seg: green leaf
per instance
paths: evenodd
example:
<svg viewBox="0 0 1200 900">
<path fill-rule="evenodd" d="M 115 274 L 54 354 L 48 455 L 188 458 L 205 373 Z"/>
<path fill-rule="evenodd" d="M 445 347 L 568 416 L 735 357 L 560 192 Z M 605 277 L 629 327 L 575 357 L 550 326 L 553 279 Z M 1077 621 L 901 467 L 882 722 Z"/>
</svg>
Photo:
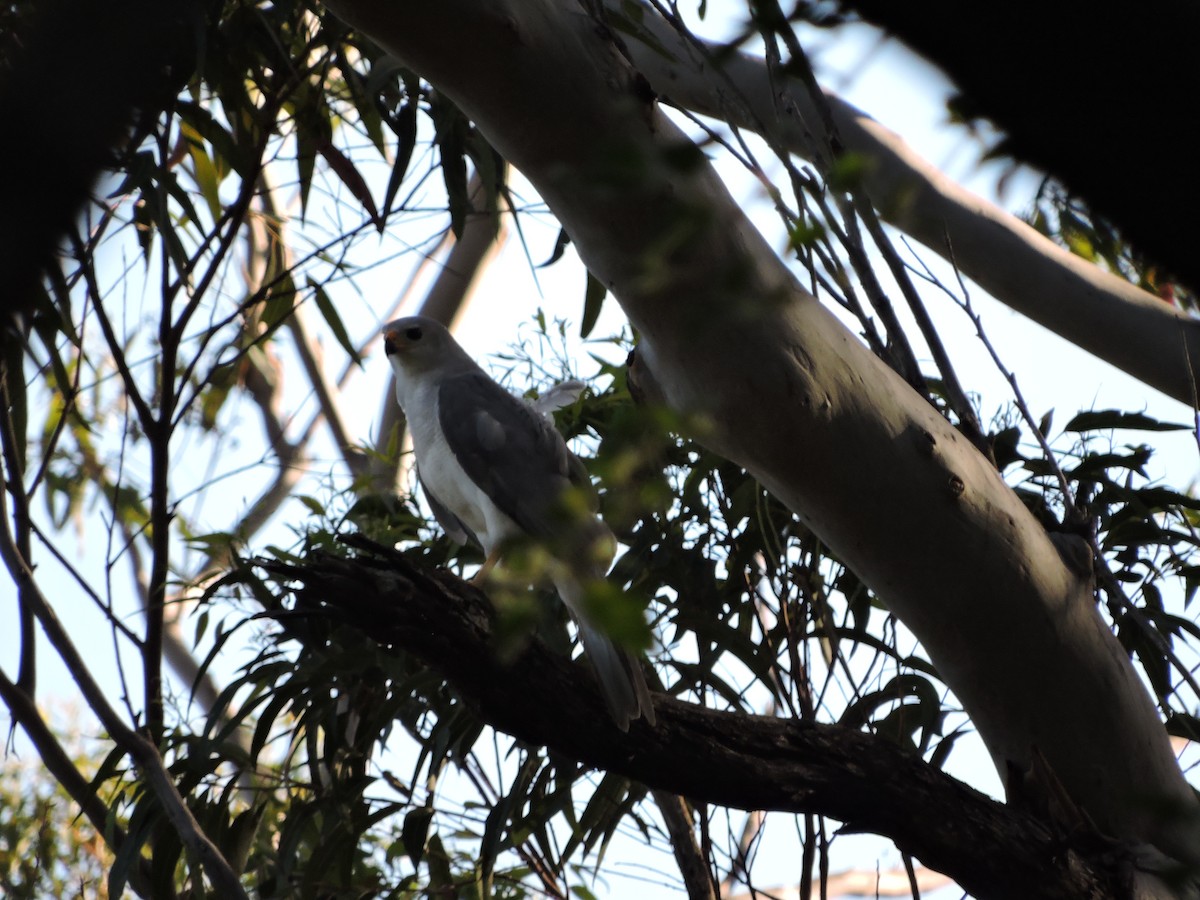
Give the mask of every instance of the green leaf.
<svg viewBox="0 0 1200 900">
<path fill-rule="evenodd" d="M 922 730 L 922 738 L 918 746 L 922 749 L 927 746 L 932 735 L 938 733 L 942 717 L 941 706 L 937 691 L 931 682 L 923 676 L 912 674 L 901 674 L 896 676 L 879 690 L 865 694 L 847 707 L 838 723 L 851 728 L 860 728 L 868 722 L 873 722 L 879 734 L 905 745 L 918 730 Z M 884 707 L 890 710 L 881 718 L 876 718 L 875 713 Z M 907 698 L 916 698 L 917 703 L 906 703 Z"/>
<path fill-rule="evenodd" d="M 546 261 L 538 265 L 537 268 L 544 268 L 549 266 L 560 260 L 563 257 L 566 247 L 571 244 L 571 240 L 565 229 L 560 228 L 554 247 L 550 256 Z"/>
<path fill-rule="evenodd" d="M 401 184 L 407 172 L 417 142 L 419 83 L 415 78 L 405 80 L 406 93 L 410 99 L 402 105 L 394 122 L 388 121 L 397 137 L 396 158 L 394 162 L 385 194 L 383 209 L 384 217 L 390 212 Z"/>
<path fill-rule="evenodd" d="M 429 829 L 435 810 L 429 806 L 411 810 L 404 818 L 401 831 L 401 839 L 407 853 L 415 867 L 419 866 L 424 856 Z"/>
<path fill-rule="evenodd" d="M 324 517 L 327 511 L 324 505 L 314 497 L 307 495 L 297 495 L 296 499 L 300 501 L 313 515 L 320 517 Z"/>
<path fill-rule="evenodd" d="M 393 164 L 385 192 L 383 212 L 385 218 L 391 210 L 400 187 L 407 173 L 412 154 L 415 147 L 417 130 L 416 109 L 415 104 L 406 104 L 402 109 L 397 121 L 396 129 L 398 138 L 396 158 Z"/>
<path fill-rule="evenodd" d="M 219 186 L 224 176 L 206 152 L 202 136 L 194 129 L 185 123 L 181 123 L 180 128 L 181 136 L 186 140 L 192 164 L 192 174 L 200 191 L 208 206 L 213 222 L 219 220 L 222 212 L 222 206 L 219 194 Z"/>
<path fill-rule="evenodd" d="M 215 119 L 207 108 L 191 101 L 181 100 L 178 105 L 181 122 L 197 135 L 207 141 L 212 148 L 211 160 L 219 181 L 224 179 L 230 169 L 245 177 L 252 174 L 252 163 L 246 159 L 248 154 L 236 143 L 226 127 Z"/>
<path fill-rule="evenodd" d="M 273 329 L 277 326 L 293 312 L 295 305 L 295 286 L 290 273 L 283 273 L 266 290 L 266 299 L 263 305 L 261 320 L 269 329 Z"/>
<path fill-rule="evenodd" d="M 605 845 L 636 798 L 631 797 L 632 781 L 617 774 L 607 773 L 597 787 L 580 817 L 579 827 L 564 851 L 564 857 L 581 840 L 585 856 L 600 842 L 601 847 Z"/>
<path fill-rule="evenodd" d="M 312 88 L 307 81 L 303 81 L 294 93 L 292 102 L 286 104 L 293 114 L 295 122 L 295 137 L 297 144 L 297 165 L 301 203 L 301 219 L 305 216 L 315 165 L 316 156 L 332 141 L 332 125 L 329 118 L 330 114 L 323 93 Z"/>
<path fill-rule="evenodd" d="M 154 896 L 167 897 L 173 896 L 175 892 L 175 877 L 177 864 L 183 852 L 183 846 L 174 827 L 155 828 L 151 859 L 151 874 L 152 892 Z"/>
<path fill-rule="evenodd" d="M 235 536 L 228 532 L 213 532 L 208 534 L 192 535 L 187 538 L 187 543 L 191 546 L 201 550 L 206 553 L 213 555 L 226 552 L 235 544 Z"/>
<path fill-rule="evenodd" d="M 845 191 L 852 191 L 856 189 L 871 166 L 870 159 L 862 154 L 850 152 L 844 152 L 834 161 L 827 180 L 830 187 L 836 190 Z"/>
<path fill-rule="evenodd" d="M 452 897 L 457 896 L 456 887 L 450 865 L 450 858 L 437 834 L 429 839 L 428 856 L 430 895 L 435 896 L 441 896 Z"/>
<path fill-rule="evenodd" d="M 215 429 L 219 414 L 231 392 L 237 386 L 241 366 L 234 364 L 218 365 L 208 374 L 207 385 L 200 398 L 201 427 L 208 432 Z"/>
<path fill-rule="evenodd" d="M 456 238 L 461 238 L 469 206 L 468 184 L 466 162 L 466 142 L 468 125 L 462 113 L 444 95 L 435 94 L 431 102 L 429 113 L 434 122 L 436 130 L 434 140 L 440 155 L 440 167 L 447 192 L 452 231 Z"/>
<path fill-rule="evenodd" d="M 154 830 L 153 826 L 158 816 L 157 802 L 152 795 L 143 794 L 136 804 L 126 829 L 126 838 L 115 858 L 108 877 L 108 886 L 109 896 L 122 898 L 131 868 L 141 862 L 141 849 L 150 838 Z"/>
<path fill-rule="evenodd" d="M 149 267 L 151 260 L 151 253 L 156 225 L 152 211 L 151 202 L 144 192 L 134 204 L 133 211 L 133 222 L 136 238 L 143 255 L 145 266 Z"/>
<path fill-rule="evenodd" d="M 584 307 L 581 325 L 581 337 L 585 339 L 589 336 L 594 327 L 602 309 L 603 302 L 607 294 L 607 288 L 588 271 L 587 276 L 587 285 L 585 294 Z"/>
<path fill-rule="evenodd" d="M 349 190 L 360 203 L 380 233 L 384 230 L 385 224 L 377 209 L 365 180 L 352 161 L 330 141 L 323 141 L 316 148 L 330 169 Z"/>
<path fill-rule="evenodd" d="M 363 363 L 361 358 L 357 352 L 333 303 L 322 286 L 310 277 L 307 277 L 307 285 L 313 292 L 314 299 L 318 308 L 338 343 L 346 352 L 353 362 L 361 367 Z"/>
<path fill-rule="evenodd" d="M 1131 413 L 1113 409 L 1108 410 L 1087 411 L 1077 414 L 1065 427 L 1064 431 L 1081 432 L 1109 429 L 1126 429 L 1164 432 L 1169 431 L 1191 430 L 1191 425 L 1162 422 L 1141 413 Z"/>
</svg>

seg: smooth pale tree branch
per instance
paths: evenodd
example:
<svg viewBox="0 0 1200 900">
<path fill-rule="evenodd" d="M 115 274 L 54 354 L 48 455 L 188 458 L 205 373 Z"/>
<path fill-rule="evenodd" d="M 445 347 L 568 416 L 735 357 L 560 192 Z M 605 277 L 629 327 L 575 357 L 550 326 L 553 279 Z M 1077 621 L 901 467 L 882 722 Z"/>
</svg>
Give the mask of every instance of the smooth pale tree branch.
<svg viewBox="0 0 1200 900">
<path fill-rule="evenodd" d="M 344 422 L 340 406 L 340 398 L 336 397 L 323 371 L 318 349 L 303 320 L 303 307 L 297 306 L 287 320 L 286 325 L 292 336 L 295 348 L 321 411 L 344 463 L 353 476 L 361 475 L 367 470 L 367 463 L 363 455 L 352 440 Z"/>
<path fill-rule="evenodd" d="M 584 764 L 630 777 L 651 787 L 703 802 L 742 809 L 821 813 L 843 822 L 848 830 L 883 834 L 927 865 L 950 876 L 977 897 L 1039 898 L 1126 897 L 1131 857 L 1116 844 L 1082 830 L 1067 836 L 1019 809 L 1004 806 L 957 781 L 885 739 L 838 726 L 710 710 L 663 695 L 655 695 L 656 728 L 636 721 L 626 736 L 611 723 L 590 672 L 534 640 L 514 659 L 500 660 L 492 640 L 492 607 L 478 590 L 453 575 L 418 570 L 399 552 L 386 550 L 358 537 L 346 542 L 375 555 L 351 559 L 315 554 L 303 567 L 261 560 L 259 566 L 297 585 L 298 602 L 312 615 L 320 610 L 361 629 L 382 645 L 403 648 L 444 676 L 489 725 L 525 741 L 544 746 Z"/>
<path fill-rule="evenodd" d="M 1080 347 L 1184 404 L 1195 403 L 1194 372 L 1200 371 L 1200 322 L 1155 296 L 1056 245 L 1027 224 L 961 186 L 914 152 L 901 137 L 829 91 L 824 94 L 843 151 L 864 157 L 863 187 L 884 220 L 948 260 L 947 239 L 963 272 L 995 298 Z M 761 134 L 774 144 L 809 160 L 828 158 L 828 139 L 817 103 L 797 78 L 781 84 L 771 77 L 763 60 L 684 36 L 648 6 L 640 24 L 652 41 L 644 42 L 629 34 L 625 44 L 639 69 L 665 101 Z M 619 0 L 606 0 L 614 15 L 622 15 Z"/>
<path fill-rule="evenodd" d="M 1148 842 L 1181 859 L 1200 865 L 1200 804 L 1180 771 L 1155 706 L 1122 648 L 1094 607 L 1090 583 L 1066 565 L 1046 532 L 989 462 L 802 287 L 747 218 L 697 147 L 660 109 L 616 40 L 581 7 L 565 0 L 445 0 L 437 4 L 380 5 L 366 0 L 338 0 L 329 5 L 453 99 L 501 154 L 525 174 L 561 222 L 590 271 L 615 296 L 641 337 L 637 357 L 669 407 L 709 422 L 702 443 L 748 470 L 832 549 L 915 634 L 979 731 L 1002 778 L 1027 769 L 1039 754 L 1076 803 L 1108 834 Z"/>
</svg>

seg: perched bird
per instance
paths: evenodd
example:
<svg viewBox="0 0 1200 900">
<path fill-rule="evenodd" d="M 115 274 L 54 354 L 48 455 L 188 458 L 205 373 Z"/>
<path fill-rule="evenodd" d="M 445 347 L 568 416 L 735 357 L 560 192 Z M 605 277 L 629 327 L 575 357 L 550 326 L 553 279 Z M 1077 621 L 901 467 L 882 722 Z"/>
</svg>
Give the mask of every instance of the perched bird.
<svg viewBox="0 0 1200 900">
<path fill-rule="evenodd" d="M 639 715 L 654 725 L 653 705 L 637 659 L 590 624 L 584 604 L 585 583 L 605 576 L 616 544 L 611 532 L 595 515 L 568 514 L 565 501 L 573 487 L 591 487 L 587 472 L 548 419 L 496 383 L 467 354 L 443 325 L 427 317 L 416 316 L 394 320 L 383 329 L 385 351 L 395 374 L 397 399 L 407 418 L 415 453 L 418 474 L 432 511 L 449 536 L 458 543 L 476 542 L 486 554 L 485 574 L 508 544 L 526 538 L 547 550 L 556 562 L 549 568 L 557 591 L 576 621 L 585 653 L 589 658 L 614 721 L 623 731 Z"/>
</svg>

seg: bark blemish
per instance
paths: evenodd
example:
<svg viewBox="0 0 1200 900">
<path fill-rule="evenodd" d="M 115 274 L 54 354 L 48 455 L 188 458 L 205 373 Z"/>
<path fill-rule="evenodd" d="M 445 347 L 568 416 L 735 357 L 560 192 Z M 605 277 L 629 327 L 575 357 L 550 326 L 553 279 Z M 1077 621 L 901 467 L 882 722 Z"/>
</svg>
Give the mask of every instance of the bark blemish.
<svg viewBox="0 0 1200 900">
<path fill-rule="evenodd" d="M 936 437 L 930 431 L 922 429 L 918 438 L 918 445 L 922 452 L 931 457 L 934 455 L 937 443 Z"/>
<path fill-rule="evenodd" d="M 787 352 L 799 370 L 805 374 L 811 376 L 814 369 L 813 361 L 809 353 L 798 343 L 788 343 Z"/>
<path fill-rule="evenodd" d="M 961 496 L 965 490 L 965 484 L 962 478 L 955 474 L 951 474 L 948 480 L 948 487 L 953 497 L 957 498 Z"/>
</svg>

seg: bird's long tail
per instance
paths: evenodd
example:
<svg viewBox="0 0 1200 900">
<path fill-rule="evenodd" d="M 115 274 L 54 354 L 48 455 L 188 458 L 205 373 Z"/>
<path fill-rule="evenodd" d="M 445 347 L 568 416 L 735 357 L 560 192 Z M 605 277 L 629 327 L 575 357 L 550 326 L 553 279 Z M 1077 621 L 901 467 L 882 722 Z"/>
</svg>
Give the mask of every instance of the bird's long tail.
<svg viewBox="0 0 1200 900">
<path fill-rule="evenodd" d="M 631 721 L 641 716 L 652 726 L 657 724 L 650 694 L 637 656 L 618 646 L 607 636 L 588 623 L 583 612 L 583 589 L 579 581 L 572 579 L 556 579 L 559 594 L 576 621 L 585 653 L 590 661 L 613 719 L 621 731 L 627 731 Z"/>
<path fill-rule="evenodd" d="M 642 717 L 652 726 L 656 723 L 655 715 L 650 695 L 638 658 L 628 651 L 615 645 L 612 640 L 591 626 L 577 619 L 580 635 L 585 651 L 597 676 L 604 697 L 614 721 L 622 731 L 627 731 L 631 720 Z"/>
</svg>

